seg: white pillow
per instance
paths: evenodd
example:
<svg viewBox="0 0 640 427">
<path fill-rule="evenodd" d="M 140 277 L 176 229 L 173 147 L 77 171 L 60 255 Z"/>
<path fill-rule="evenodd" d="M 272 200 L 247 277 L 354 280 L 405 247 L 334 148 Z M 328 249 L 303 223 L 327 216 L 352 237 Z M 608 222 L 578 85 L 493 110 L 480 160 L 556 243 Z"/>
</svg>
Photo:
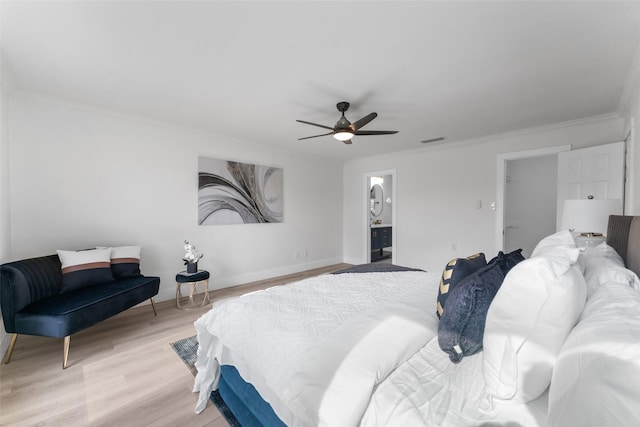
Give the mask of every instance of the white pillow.
<svg viewBox="0 0 640 427">
<path fill-rule="evenodd" d="M 640 280 L 634 272 L 626 268 L 622 259 L 618 253 L 610 246 L 606 242 L 594 247 L 589 247 L 584 250 L 581 256 L 583 259 L 585 267 L 584 275 L 586 280 L 588 297 L 592 295 L 598 287 L 605 283 L 610 282 L 621 283 L 640 291 Z"/>
<path fill-rule="evenodd" d="M 553 367 L 558 352 L 565 339 L 575 324 L 584 306 L 586 295 L 586 286 L 584 278 L 575 262 L 580 249 L 566 247 L 562 250 L 554 249 L 555 258 L 547 257 L 533 257 L 519 263 L 509 272 L 488 310 L 483 341 L 483 371 L 486 384 L 486 392 L 490 398 L 520 403 L 531 401 L 541 395 L 549 385 Z"/>
<path fill-rule="evenodd" d="M 553 234 L 542 239 L 536 246 L 532 252 L 531 257 L 542 256 L 546 254 L 550 250 L 554 248 L 559 247 L 576 248 L 575 241 L 570 231 L 566 230 L 562 230 Z"/>
<path fill-rule="evenodd" d="M 640 316 L 640 293 L 621 283 L 606 283 L 596 289 L 592 297 L 588 300 L 579 322 L 569 335 L 561 349 L 554 369 L 549 392 L 548 421 L 550 427 L 578 426 L 585 427 L 618 426 L 637 426 L 640 419 Z"/>
</svg>

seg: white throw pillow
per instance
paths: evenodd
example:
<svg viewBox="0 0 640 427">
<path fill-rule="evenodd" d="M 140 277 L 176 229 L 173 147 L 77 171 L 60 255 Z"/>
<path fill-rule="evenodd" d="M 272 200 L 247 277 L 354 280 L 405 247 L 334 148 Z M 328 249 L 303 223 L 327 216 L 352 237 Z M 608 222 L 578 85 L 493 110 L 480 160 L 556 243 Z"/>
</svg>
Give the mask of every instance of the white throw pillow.
<svg viewBox="0 0 640 427">
<path fill-rule="evenodd" d="M 548 251 L 558 247 L 576 248 L 575 241 L 570 231 L 566 230 L 562 230 L 553 234 L 542 239 L 536 246 L 532 252 L 531 257 L 544 256 Z"/>
<path fill-rule="evenodd" d="M 584 260 L 585 269 L 584 273 L 587 285 L 588 298 L 592 295 L 598 287 L 605 283 L 610 282 L 622 283 L 635 289 L 640 291 L 640 280 L 634 272 L 626 268 L 622 259 L 615 249 L 605 243 L 585 249 L 580 257 Z"/>
<path fill-rule="evenodd" d="M 640 316 L 640 293 L 621 283 L 606 283 L 596 289 L 593 295 L 588 301 L 579 322 L 567 338 L 558 356 L 550 385 L 548 421 L 550 427 L 580 426 L 585 427 L 620 426 L 637 426 L 640 419 Z"/>
<path fill-rule="evenodd" d="M 557 247 L 549 251 L 555 257 L 539 256 L 530 258 L 516 265 L 507 275 L 488 311 L 483 341 L 483 371 L 489 398 L 520 403 L 530 401 L 541 395 L 549 387 L 553 367 L 558 352 L 568 334 L 575 324 L 584 306 L 587 286 L 576 262 L 580 249 L 567 247 L 561 249 Z"/>
</svg>

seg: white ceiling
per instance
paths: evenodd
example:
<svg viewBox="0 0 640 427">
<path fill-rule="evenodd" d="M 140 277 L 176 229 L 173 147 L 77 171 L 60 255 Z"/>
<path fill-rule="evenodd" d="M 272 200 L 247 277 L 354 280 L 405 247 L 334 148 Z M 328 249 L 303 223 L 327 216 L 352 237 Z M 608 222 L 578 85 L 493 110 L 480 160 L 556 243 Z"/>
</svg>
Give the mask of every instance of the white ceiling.
<svg viewBox="0 0 640 427">
<path fill-rule="evenodd" d="M 414 1 L 408 2 L 248 1 L 94 1 L 72 2 L 1 1 L 1 52 L 17 86 L 100 108 L 142 116 L 265 144 L 265 148 L 275 145 L 323 156 L 344 159 L 424 147 L 419 141 L 440 136 L 455 141 L 616 112 L 626 84 L 639 72 L 633 62 L 640 45 L 640 2 L 592 1 L 545 2 L 535 1 Z M 294 122 L 300 119 L 333 126 L 339 117 L 335 104 L 342 100 L 353 103 L 347 116 L 352 122 L 374 110 L 380 115 L 362 130 L 400 130 L 396 136 L 357 136 L 349 147 L 328 136 L 297 142 L 297 138 L 324 133 L 323 129 Z"/>
</svg>

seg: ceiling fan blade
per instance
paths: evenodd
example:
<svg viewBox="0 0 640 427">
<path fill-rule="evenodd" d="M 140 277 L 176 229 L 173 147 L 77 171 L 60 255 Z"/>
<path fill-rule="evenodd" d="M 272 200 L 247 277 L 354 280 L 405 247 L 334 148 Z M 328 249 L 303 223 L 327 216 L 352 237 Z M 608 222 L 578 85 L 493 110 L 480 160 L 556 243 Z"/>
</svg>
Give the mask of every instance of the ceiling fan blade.
<svg viewBox="0 0 640 427">
<path fill-rule="evenodd" d="M 398 131 L 355 131 L 354 134 L 357 135 L 377 135 L 394 134 L 398 133 Z"/>
<path fill-rule="evenodd" d="M 377 117 L 377 113 L 373 112 L 353 123 L 352 124 L 353 130 L 357 130 L 364 126 L 370 122 Z"/>
<path fill-rule="evenodd" d="M 319 127 L 332 130 L 335 128 L 331 127 L 306 121 L 302 120 L 295 120 L 298 122 L 302 123 Z"/>
<path fill-rule="evenodd" d="M 308 137 L 298 138 L 298 140 L 303 140 L 313 138 L 325 136 L 331 135 L 335 132 L 329 132 L 329 133 L 318 135 L 310 136 Z"/>
</svg>

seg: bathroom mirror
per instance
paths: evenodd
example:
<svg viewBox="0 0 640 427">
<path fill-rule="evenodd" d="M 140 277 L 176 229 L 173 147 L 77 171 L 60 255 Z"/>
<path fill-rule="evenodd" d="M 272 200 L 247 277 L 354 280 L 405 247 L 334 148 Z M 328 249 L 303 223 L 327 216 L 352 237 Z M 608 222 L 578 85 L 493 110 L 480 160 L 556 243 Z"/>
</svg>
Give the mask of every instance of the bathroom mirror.
<svg viewBox="0 0 640 427">
<path fill-rule="evenodd" d="M 374 184 L 371 188 L 370 192 L 371 214 L 376 217 L 382 213 L 383 205 L 383 191 L 382 187 L 378 184 Z"/>
</svg>

